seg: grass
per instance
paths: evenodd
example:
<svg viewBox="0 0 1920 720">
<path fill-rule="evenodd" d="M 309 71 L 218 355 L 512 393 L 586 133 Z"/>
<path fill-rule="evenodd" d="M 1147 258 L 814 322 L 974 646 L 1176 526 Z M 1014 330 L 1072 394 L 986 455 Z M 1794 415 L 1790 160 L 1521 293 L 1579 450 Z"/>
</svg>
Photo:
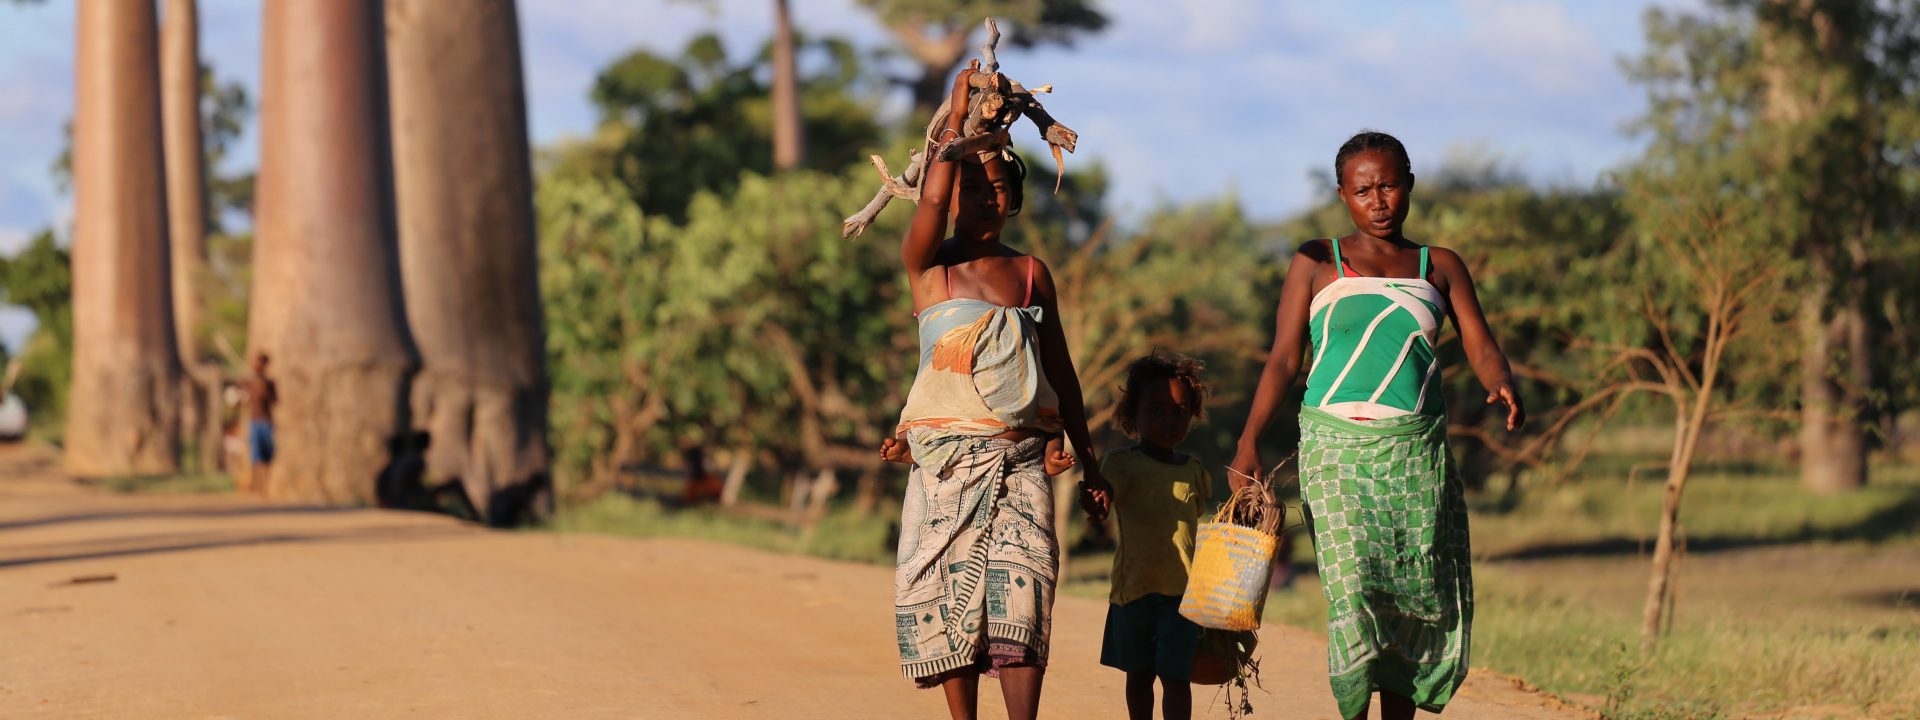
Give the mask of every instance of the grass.
<svg viewBox="0 0 1920 720">
<path fill-rule="evenodd" d="M 158 476 L 122 476 L 86 481 L 112 492 L 123 494 L 209 494 L 234 492 L 235 486 L 231 477 L 223 473 L 207 473 Z"/>
<path fill-rule="evenodd" d="M 1788 470 L 1768 468 L 1755 475 L 1711 468 L 1692 476 L 1683 498 L 1681 524 L 1691 547 L 1732 547 L 1815 541 L 1880 541 L 1920 537 L 1920 465 L 1887 463 L 1874 468 L 1873 483 L 1857 492 L 1822 496 L 1805 491 Z M 1623 479 L 1595 479 L 1524 491 L 1518 503 L 1505 509 L 1492 494 L 1469 498 L 1475 512 L 1470 522 L 1477 557 L 1572 555 L 1651 546 L 1663 499 L 1665 475 L 1657 470 L 1630 483 Z"/>
<path fill-rule="evenodd" d="M 679 537 L 737 544 L 769 551 L 875 564 L 893 563 L 894 550 L 890 540 L 898 511 L 883 510 L 866 516 L 843 508 L 829 512 L 812 531 L 801 531 L 775 521 L 726 514 L 714 508 L 671 509 L 652 499 L 639 498 L 623 493 L 608 493 L 597 498 L 564 509 L 546 529 L 559 532 L 580 532 L 638 537 Z"/>
<path fill-rule="evenodd" d="M 1730 577 L 1755 572 L 1754 560 L 1693 558 L 1682 567 L 1676 619 L 1656 652 L 1643 658 L 1638 649 L 1638 595 L 1645 583 L 1643 562 L 1554 560 L 1558 572 L 1543 572 L 1527 564 L 1482 564 L 1475 569 L 1476 613 L 1472 664 L 1518 675 L 1544 689 L 1613 717 L 1711 718 L 1812 709 L 1812 717 L 1914 717 L 1920 702 L 1920 593 L 1884 604 L 1836 599 L 1825 593 L 1791 591 L 1782 580 L 1815 578 L 1777 578 L 1767 582 L 1787 596 L 1755 601 L 1740 583 L 1727 583 Z M 1270 596 L 1267 618 L 1303 628 L 1325 627 L 1325 607 L 1316 578 L 1304 577 L 1289 591 Z M 1567 575 L 1575 574 L 1629 591 L 1598 599 L 1567 585 Z M 1807 554 L 1872 553 L 1872 549 L 1857 546 L 1793 551 Z M 1908 553 L 1903 567 L 1920 569 L 1920 553 Z"/>
</svg>

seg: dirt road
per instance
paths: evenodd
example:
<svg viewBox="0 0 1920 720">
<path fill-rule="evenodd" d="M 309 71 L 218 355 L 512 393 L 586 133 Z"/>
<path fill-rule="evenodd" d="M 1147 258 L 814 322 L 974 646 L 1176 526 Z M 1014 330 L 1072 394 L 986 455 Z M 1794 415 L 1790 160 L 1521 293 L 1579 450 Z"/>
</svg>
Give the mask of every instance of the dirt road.
<svg viewBox="0 0 1920 720">
<path fill-rule="evenodd" d="M 939 694 L 915 691 L 894 670 L 888 570 L 693 542 L 486 531 L 435 516 L 381 511 L 278 507 L 227 496 L 122 496 L 55 478 L 44 459 L 0 451 L 0 718 L 945 718 Z M 1124 717 L 1119 674 L 1096 664 L 1104 603 L 1064 596 L 1058 603 L 1043 710 L 1050 717 Z M 1321 638 L 1303 631 L 1271 627 L 1262 632 L 1266 694 L 1254 697 L 1258 718 L 1333 718 Z M 1446 718 L 1560 718 L 1575 715 L 1490 673 L 1476 673 Z M 999 716 L 996 684 L 982 684 L 985 716 Z M 1196 688 L 1196 703 L 1213 700 L 1214 688 Z M 1224 717 L 1215 704 L 1202 717 Z"/>
</svg>

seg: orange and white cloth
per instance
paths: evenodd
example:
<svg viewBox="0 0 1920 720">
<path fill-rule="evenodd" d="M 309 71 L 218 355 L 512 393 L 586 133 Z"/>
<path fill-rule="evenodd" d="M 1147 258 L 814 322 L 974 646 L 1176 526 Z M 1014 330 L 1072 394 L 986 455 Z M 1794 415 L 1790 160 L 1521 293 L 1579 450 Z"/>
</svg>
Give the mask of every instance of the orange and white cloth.
<svg viewBox="0 0 1920 720">
<path fill-rule="evenodd" d="M 1040 366 L 1036 325 L 1042 320 L 1040 307 L 1006 307 L 971 298 L 955 298 L 931 306 L 919 314 L 920 363 L 896 431 L 906 435 L 916 465 L 937 476 L 953 464 L 958 449 L 966 439 L 992 436 L 1022 428 L 1057 434 L 1061 428 L 1057 397 Z"/>
</svg>

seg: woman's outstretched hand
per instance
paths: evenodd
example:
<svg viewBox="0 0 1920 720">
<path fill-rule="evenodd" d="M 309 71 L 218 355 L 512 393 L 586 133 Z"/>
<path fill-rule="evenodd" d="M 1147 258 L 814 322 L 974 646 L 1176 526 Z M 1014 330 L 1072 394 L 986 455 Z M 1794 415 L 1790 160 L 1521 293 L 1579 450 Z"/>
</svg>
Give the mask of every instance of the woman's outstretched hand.
<svg viewBox="0 0 1920 720">
<path fill-rule="evenodd" d="M 1513 432 L 1524 426 L 1526 417 L 1522 402 L 1510 383 L 1502 382 L 1490 391 L 1486 399 L 1487 404 L 1504 403 L 1507 407 L 1507 417 L 1505 425 L 1506 431 Z"/>
</svg>

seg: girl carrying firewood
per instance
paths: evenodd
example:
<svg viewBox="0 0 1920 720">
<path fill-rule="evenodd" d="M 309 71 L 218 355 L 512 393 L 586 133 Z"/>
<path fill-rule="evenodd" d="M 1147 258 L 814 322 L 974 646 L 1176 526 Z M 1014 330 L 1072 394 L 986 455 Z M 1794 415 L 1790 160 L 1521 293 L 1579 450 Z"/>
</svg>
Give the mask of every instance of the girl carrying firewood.
<svg viewBox="0 0 1920 720">
<path fill-rule="evenodd" d="M 902 672 L 923 688 L 941 687 L 953 717 L 974 717 L 980 675 L 998 676 L 1010 718 L 1035 717 L 1047 660 L 1051 613 L 1059 570 L 1051 486 L 1046 466 L 1067 462 L 1042 463 L 1048 438 L 1065 432 L 1085 473 L 1080 501 L 1090 516 L 1104 518 L 1109 490 L 1090 444 L 1081 392 L 1059 321 L 1057 288 L 1047 265 L 1000 242 L 1006 218 L 1019 211 L 1025 167 L 1007 146 L 1003 127 L 961 137 L 980 126 L 978 102 L 970 106 L 970 92 L 999 79 L 968 68 L 955 80 L 948 116 L 931 134 L 918 206 L 901 248 L 919 325 L 920 363 L 896 433 L 882 448 L 883 457 L 913 462 L 904 499 L 896 576 L 896 632 Z"/>
</svg>

